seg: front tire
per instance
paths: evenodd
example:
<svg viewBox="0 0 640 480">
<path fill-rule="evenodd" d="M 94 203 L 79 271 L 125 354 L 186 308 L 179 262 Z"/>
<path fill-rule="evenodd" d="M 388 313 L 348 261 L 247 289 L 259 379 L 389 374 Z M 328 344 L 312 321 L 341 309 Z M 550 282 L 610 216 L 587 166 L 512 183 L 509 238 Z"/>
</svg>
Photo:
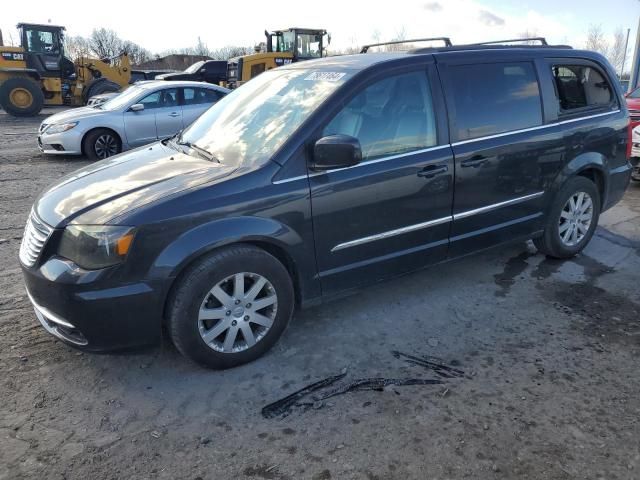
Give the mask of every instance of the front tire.
<svg viewBox="0 0 640 480">
<path fill-rule="evenodd" d="M 571 258 L 584 249 L 592 237 L 597 226 L 601 207 L 601 201 L 599 192 L 595 184 L 586 177 L 578 176 L 568 180 L 555 197 L 551 210 L 547 218 L 543 235 L 533 240 L 534 244 L 539 251 L 553 258 Z"/>
<path fill-rule="evenodd" d="M 293 287 L 290 275 L 281 262 L 267 252 L 249 245 L 235 245 L 217 251 L 188 268 L 171 296 L 168 307 L 168 330 L 175 346 L 184 356 L 206 367 L 217 369 L 231 368 L 251 361 L 261 356 L 273 346 L 286 327 L 293 313 L 294 301 Z"/>
<path fill-rule="evenodd" d="M 84 138 L 82 144 L 83 151 L 89 160 L 101 160 L 117 154 L 122 151 L 122 144 L 118 135 L 114 132 L 108 129 L 101 128 L 90 131 Z"/>
</svg>

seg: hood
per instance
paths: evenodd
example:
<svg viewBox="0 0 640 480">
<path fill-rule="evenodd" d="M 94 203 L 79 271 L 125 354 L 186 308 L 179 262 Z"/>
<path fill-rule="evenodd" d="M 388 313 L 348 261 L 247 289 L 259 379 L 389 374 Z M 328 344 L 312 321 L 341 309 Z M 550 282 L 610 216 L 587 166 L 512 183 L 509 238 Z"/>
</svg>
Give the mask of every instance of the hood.
<svg viewBox="0 0 640 480">
<path fill-rule="evenodd" d="M 628 98 L 627 96 L 626 100 L 627 106 L 629 110 L 640 110 L 640 98 Z"/>
<path fill-rule="evenodd" d="M 34 208 L 38 215 L 44 222 L 53 227 L 62 227 L 68 223 L 85 224 L 104 224 L 128 211 L 135 209 L 164 197 L 229 175 L 237 167 L 230 167 L 179 152 L 160 143 L 158 143 L 101 161 L 67 175 L 43 192 L 36 201 Z"/>
<path fill-rule="evenodd" d="M 48 125 L 53 124 L 65 123 L 72 122 L 104 114 L 104 110 L 97 109 L 92 107 L 79 107 L 81 108 L 69 109 L 63 112 L 57 113 L 46 118 L 43 122 Z"/>
</svg>

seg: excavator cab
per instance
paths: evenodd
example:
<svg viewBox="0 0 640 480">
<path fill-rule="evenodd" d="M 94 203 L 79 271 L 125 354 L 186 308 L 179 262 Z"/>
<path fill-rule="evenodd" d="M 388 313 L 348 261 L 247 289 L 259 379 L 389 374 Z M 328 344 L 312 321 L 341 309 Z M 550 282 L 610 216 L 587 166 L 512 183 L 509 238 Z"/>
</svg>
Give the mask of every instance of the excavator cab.
<svg viewBox="0 0 640 480">
<path fill-rule="evenodd" d="M 24 51 L 25 59 L 28 68 L 37 71 L 40 77 L 47 77 L 70 78 L 74 75 L 74 66 L 72 61 L 64 56 L 63 40 L 65 27 L 46 24 L 35 24 L 19 23 L 17 26 L 20 33 L 21 44 Z"/>
<path fill-rule="evenodd" d="M 256 53 L 228 59 L 227 68 L 227 81 L 225 85 L 229 88 L 234 88 L 264 72 L 273 68 L 299 61 L 319 58 L 325 55 L 325 35 L 328 44 L 331 38 L 324 29 L 291 28 L 269 32 L 265 30 L 266 40 L 266 52 L 262 46 L 256 47 Z"/>
<path fill-rule="evenodd" d="M 323 57 L 324 47 L 324 38 L 327 34 L 326 30 L 321 29 L 291 28 L 284 30 L 278 30 L 271 32 L 264 31 L 267 38 L 267 52 L 273 52 L 282 53 L 286 52 L 291 54 L 294 62 L 300 60 L 304 60 Z"/>
</svg>

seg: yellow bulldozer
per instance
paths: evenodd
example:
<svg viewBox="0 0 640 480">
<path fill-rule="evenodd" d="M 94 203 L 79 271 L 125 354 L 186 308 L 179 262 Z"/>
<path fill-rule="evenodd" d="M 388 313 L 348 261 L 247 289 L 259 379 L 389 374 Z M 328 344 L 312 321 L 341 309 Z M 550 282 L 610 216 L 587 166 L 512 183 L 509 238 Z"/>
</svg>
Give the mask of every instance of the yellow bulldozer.
<svg viewBox="0 0 640 480">
<path fill-rule="evenodd" d="M 0 105 L 7 113 L 17 116 L 28 116 L 37 115 L 44 105 L 66 105 L 73 106 L 84 105 L 91 96 L 109 92 L 116 92 L 128 85 L 131 77 L 131 66 L 126 52 L 112 59 L 100 59 L 81 57 L 74 62 L 65 56 L 63 39 L 65 27 L 46 24 L 36 24 L 20 23 L 18 27 L 21 47 L 4 46 L 0 35 Z"/>
<path fill-rule="evenodd" d="M 232 89 L 238 86 L 265 71 L 279 66 L 299 61 L 322 57 L 326 54 L 324 41 L 326 36 L 327 46 L 330 42 L 330 37 L 324 29 L 294 28 L 276 30 L 271 32 L 265 31 L 266 41 L 266 51 L 259 52 L 229 59 L 227 66 L 227 86 Z"/>
</svg>

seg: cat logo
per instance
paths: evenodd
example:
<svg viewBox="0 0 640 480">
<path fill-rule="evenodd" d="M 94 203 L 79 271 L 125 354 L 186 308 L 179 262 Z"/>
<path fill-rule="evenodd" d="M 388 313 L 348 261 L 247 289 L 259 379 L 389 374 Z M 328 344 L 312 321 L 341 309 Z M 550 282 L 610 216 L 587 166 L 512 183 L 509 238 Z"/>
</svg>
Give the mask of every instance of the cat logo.
<svg viewBox="0 0 640 480">
<path fill-rule="evenodd" d="M 275 60 L 275 64 L 278 66 L 289 64 L 291 64 L 293 59 L 291 58 L 285 58 L 277 57 L 273 60 Z"/>
<path fill-rule="evenodd" d="M 2 57 L 4 60 L 13 61 L 24 61 L 24 54 L 22 53 L 10 52 L 2 52 Z"/>
</svg>

